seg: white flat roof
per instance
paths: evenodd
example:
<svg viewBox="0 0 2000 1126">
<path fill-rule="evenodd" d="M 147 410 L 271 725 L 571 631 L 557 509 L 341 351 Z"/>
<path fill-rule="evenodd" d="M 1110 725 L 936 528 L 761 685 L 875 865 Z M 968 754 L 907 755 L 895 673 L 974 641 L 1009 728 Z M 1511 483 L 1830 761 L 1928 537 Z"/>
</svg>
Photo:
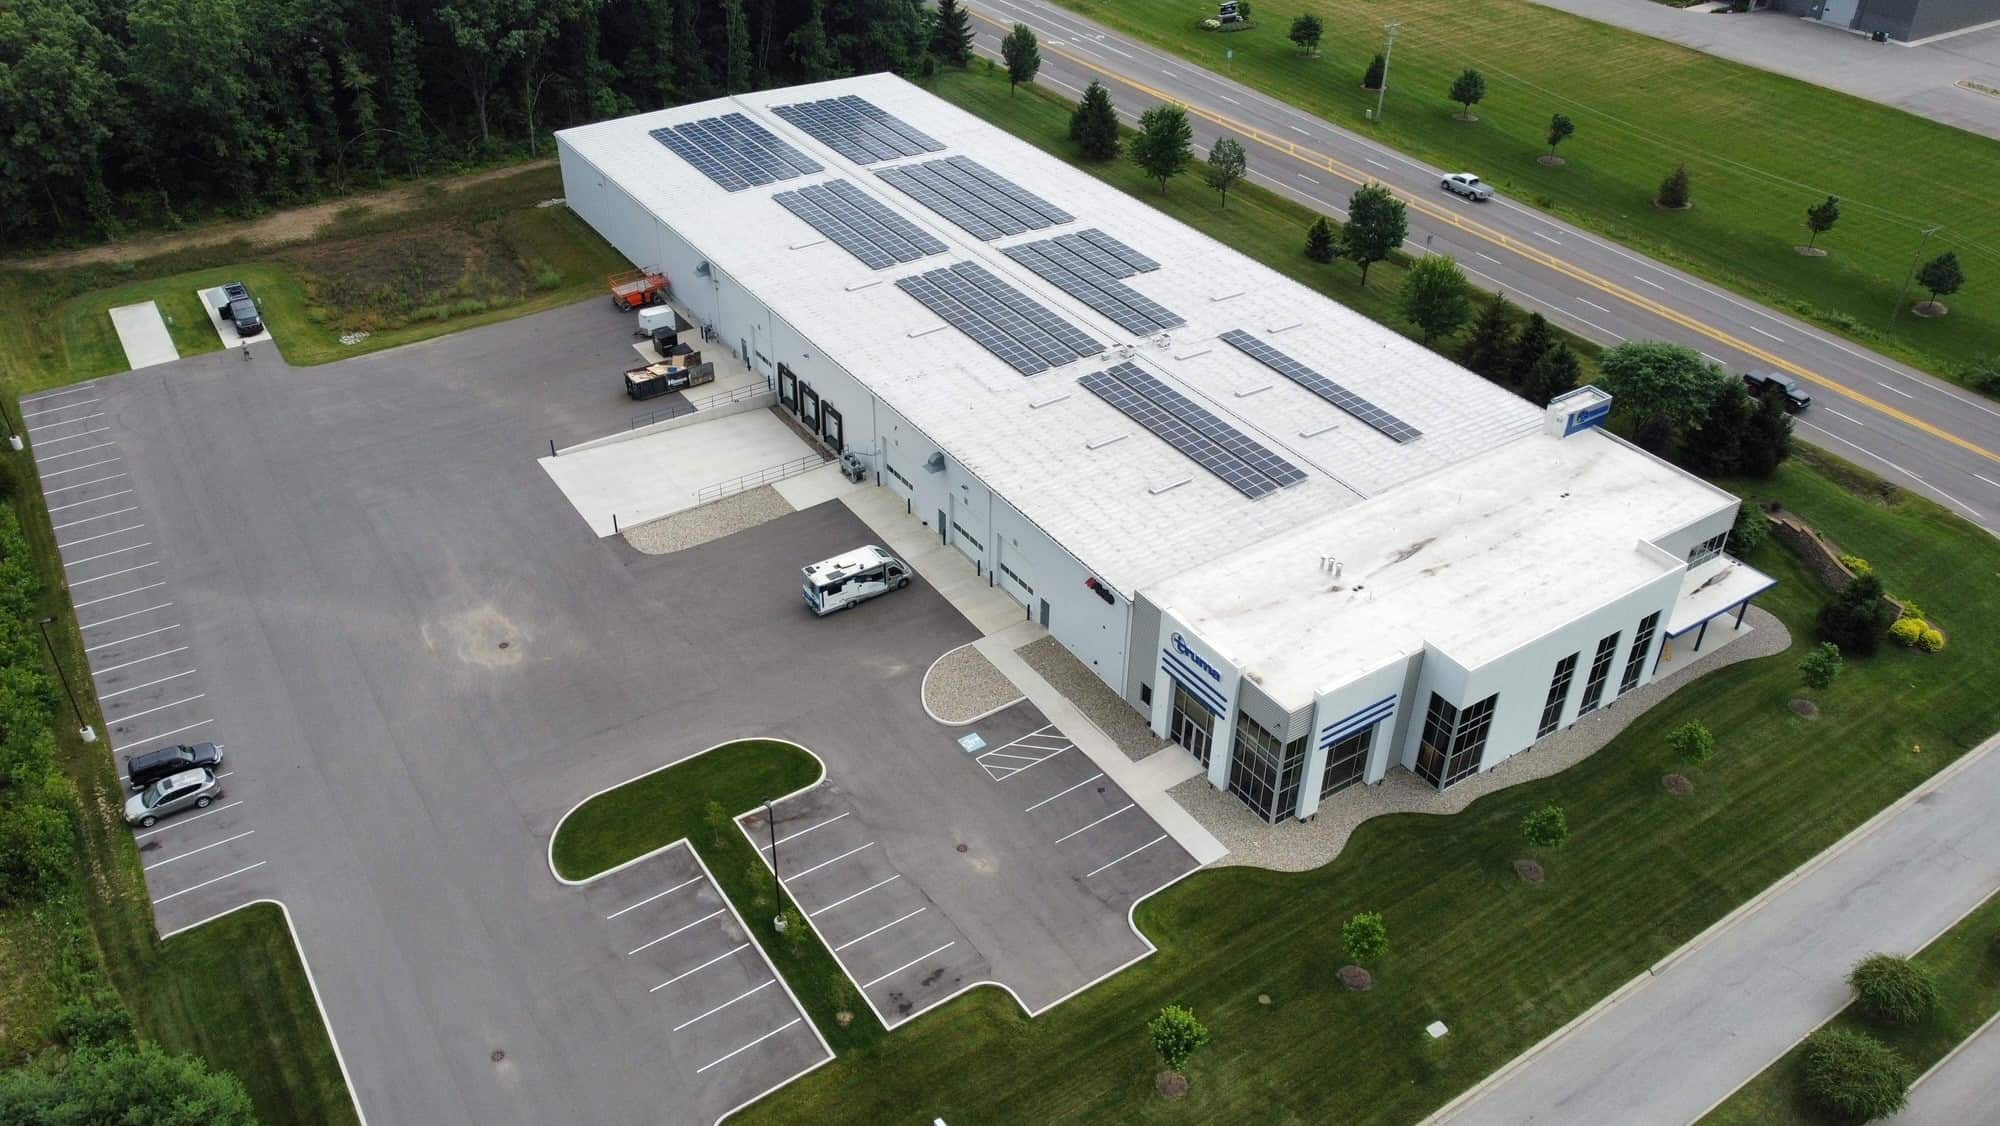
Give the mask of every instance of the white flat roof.
<svg viewBox="0 0 2000 1126">
<path fill-rule="evenodd" d="M 1735 498 L 1592 428 L 1563 439 L 1540 434 L 1515 441 L 1378 497 L 1240 550 L 1150 588 L 1146 595 L 1233 661 L 1283 708 L 1302 709 L 1320 692 L 1432 645 L 1468 669 L 1483 665 L 1684 564 L 1649 543 L 1735 503 Z M 1323 554 L 1341 563 L 1338 579 L 1320 568 Z"/>
<path fill-rule="evenodd" d="M 564 130 L 557 138 L 674 229 L 728 274 L 1112 586 L 1126 594 L 1537 431 L 1542 412 L 1484 379 L 894 76 L 872 75 L 728 98 Z M 1307 481 L 1255 501 L 1246 497 L 1075 383 L 1119 360 L 1116 352 L 1024 377 L 894 286 L 895 279 L 960 261 L 975 261 L 1113 349 L 1131 346 L 1135 362 L 1306 471 Z M 1000 248 L 1098 227 L 1162 265 L 1125 283 L 1188 321 L 1161 341 L 1136 337 L 1004 256 Z M 962 153 L 1075 214 L 1074 222 L 985 244 L 873 175 L 879 169 Z M 770 199 L 774 193 L 841 177 L 944 242 L 948 252 L 875 272 Z M 826 172 L 730 194 L 648 135 L 648 130 L 741 111 L 824 165 Z M 945 144 L 943 153 L 858 167 L 777 116 L 770 106 L 857 94 Z M 1400 445 L 1217 339 L 1230 328 L 1245 330 L 1420 429 L 1423 437 Z M 1176 192 L 1207 190 L 1184 180 Z"/>
</svg>

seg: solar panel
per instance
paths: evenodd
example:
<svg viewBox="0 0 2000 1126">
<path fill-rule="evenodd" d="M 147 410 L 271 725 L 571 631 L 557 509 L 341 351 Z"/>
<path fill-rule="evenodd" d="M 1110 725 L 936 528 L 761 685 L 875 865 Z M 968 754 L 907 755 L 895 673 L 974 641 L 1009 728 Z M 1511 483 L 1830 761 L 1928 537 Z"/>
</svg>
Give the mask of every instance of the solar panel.
<svg viewBox="0 0 2000 1126">
<path fill-rule="evenodd" d="M 878 176 L 979 239 L 987 241 L 1073 221 L 1073 216 L 972 160 L 961 155 L 878 171 Z"/>
<path fill-rule="evenodd" d="M 848 95 L 843 97 L 773 107 L 774 112 L 852 162 L 865 164 L 940 151 L 944 145 L 858 96 Z"/>
<path fill-rule="evenodd" d="M 975 263 L 959 263 L 899 279 L 896 284 L 979 344 L 1027 376 L 1103 351 L 1101 345 L 1044 307 Z"/>
<path fill-rule="evenodd" d="M 1090 373 L 1079 380 L 1079 384 L 1117 409 L 1251 499 L 1257 499 L 1279 490 L 1283 486 L 1264 469 L 1250 463 L 1127 380 L 1132 373 L 1146 374 L 1127 362 L 1107 371 Z M 1289 471 L 1286 484 L 1305 479 L 1302 472 L 1216 419 L 1215 425 L 1231 433 L 1238 448 L 1246 447 L 1261 455 L 1260 462 L 1280 471 Z"/>
<path fill-rule="evenodd" d="M 1128 360 L 1109 369 L 1109 373 L 1175 415 L 1221 447 L 1270 479 L 1281 488 L 1306 480 L 1306 474 L 1284 458 L 1272 452 L 1211 412 Z"/>
<path fill-rule="evenodd" d="M 791 179 L 823 170 L 819 164 L 739 112 L 652 130 L 649 135 L 729 192 Z"/>
<path fill-rule="evenodd" d="M 1232 329 L 1221 334 L 1221 339 L 1273 370 L 1307 389 L 1398 443 L 1406 443 L 1421 437 L 1421 431 L 1392 414 L 1298 361 L 1239 329 Z"/>
<path fill-rule="evenodd" d="M 812 226 L 871 270 L 880 270 L 897 264 L 896 257 L 856 230 L 829 213 L 815 201 L 796 191 L 785 191 L 774 194 L 773 199 Z"/>
<path fill-rule="evenodd" d="M 1078 236 L 1122 260 L 1137 272 L 1149 272 L 1159 269 L 1159 263 L 1096 227 L 1080 231 Z"/>
<path fill-rule="evenodd" d="M 1003 249 L 1007 255 L 1132 333 L 1146 336 L 1185 324 L 1184 319 L 1138 292 L 1054 240 L 1043 240 Z"/>
</svg>

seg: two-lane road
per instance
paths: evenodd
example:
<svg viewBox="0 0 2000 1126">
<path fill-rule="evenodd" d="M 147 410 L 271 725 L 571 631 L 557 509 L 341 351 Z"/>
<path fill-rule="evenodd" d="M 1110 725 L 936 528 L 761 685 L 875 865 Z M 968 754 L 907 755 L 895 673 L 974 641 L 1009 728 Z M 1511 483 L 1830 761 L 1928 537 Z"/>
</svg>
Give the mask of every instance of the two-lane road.
<svg viewBox="0 0 2000 1126">
<path fill-rule="evenodd" d="M 1475 205 L 1439 190 L 1440 170 L 1180 58 L 1138 43 L 1056 6 L 1031 0 L 995 0 L 974 11 L 978 49 L 996 57 L 1000 38 L 1016 20 L 1036 29 L 1044 58 L 1038 81 L 1075 96 L 1093 79 L 1104 82 L 1127 119 L 1164 100 L 1188 107 L 1199 149 L 1223 134 L 1241 139 L 1250 151 L 1251 179 L 1340 219 L 1352 189 L 1371 180 L 1388 185 L 1409 202 L 1409 249 L 1453 255 L 1474 280 L 1592 340 L 1663 339 L 1689 344 L 1733 370 L 1781 368 L 1808 382 L 1816 401 L 1796 425 L 1800 437 L 1936 499 L 1993 532 L 2000 533 L 2000 408 L 1975 394 L 1839 339 L 1505 198 Z"/>
</svg>

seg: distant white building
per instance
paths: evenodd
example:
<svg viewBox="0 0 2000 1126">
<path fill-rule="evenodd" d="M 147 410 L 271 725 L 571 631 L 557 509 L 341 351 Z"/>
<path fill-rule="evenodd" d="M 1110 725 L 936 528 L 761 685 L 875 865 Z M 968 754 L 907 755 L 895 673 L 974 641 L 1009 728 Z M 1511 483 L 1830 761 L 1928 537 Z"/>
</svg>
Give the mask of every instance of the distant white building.
<svg viewBox="0 0 2000 1126">
<path fill-rule="evenodd" d="M 557 137 L 568 205 L 637 265 L 664 269 L 679 301 L 749 358 L 807 429 L 872 465 L 876 478 L 1167 736 L 1201 759 L 1211 780 L 1268 820 L 1310 816 L 1336 790 L 1404 766 L 1440 788 L 1493 765 L 1649 681 L 1662 662 L 1699 647 L 1712 619 L 1740 611 L 1772 581 L 1722 552 L 1738 500 L 1602 431 L 1608 397 L 1586 388 L 1541 409 L 899 79 L 878 75 L 737 96 L 562 131 Z"/>
</svg>

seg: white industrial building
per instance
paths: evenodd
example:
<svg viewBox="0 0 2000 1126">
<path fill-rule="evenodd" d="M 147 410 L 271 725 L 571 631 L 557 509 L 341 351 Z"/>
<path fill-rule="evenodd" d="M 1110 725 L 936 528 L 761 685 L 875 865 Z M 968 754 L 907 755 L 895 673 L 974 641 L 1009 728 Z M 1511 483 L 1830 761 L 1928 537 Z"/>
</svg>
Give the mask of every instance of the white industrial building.
<svg viewBox="0 0 2000 1126">
<path fill-rule="evenodd" d="M 556 135 L 568 204 L 635 264 L 667 272 L 676 300 L 749 359 L 805 427 L 848 452 L 1119 694 L 1264 819 L 1310 816 L 1336 790 L 1403 766 L 1441 788 L 1489 767 L 1649 681 L 1662 663 L 1697 649 L 1710 630 L 1740 627 L 1742 608 L 1771 581 L 1722 552 L 1738 500 L 1602 431 L 1608 397 L 1588 387 L 1541 409 L 899 79 L 878 75 L 737 96 L 566 130 Z"/>
</svg>

